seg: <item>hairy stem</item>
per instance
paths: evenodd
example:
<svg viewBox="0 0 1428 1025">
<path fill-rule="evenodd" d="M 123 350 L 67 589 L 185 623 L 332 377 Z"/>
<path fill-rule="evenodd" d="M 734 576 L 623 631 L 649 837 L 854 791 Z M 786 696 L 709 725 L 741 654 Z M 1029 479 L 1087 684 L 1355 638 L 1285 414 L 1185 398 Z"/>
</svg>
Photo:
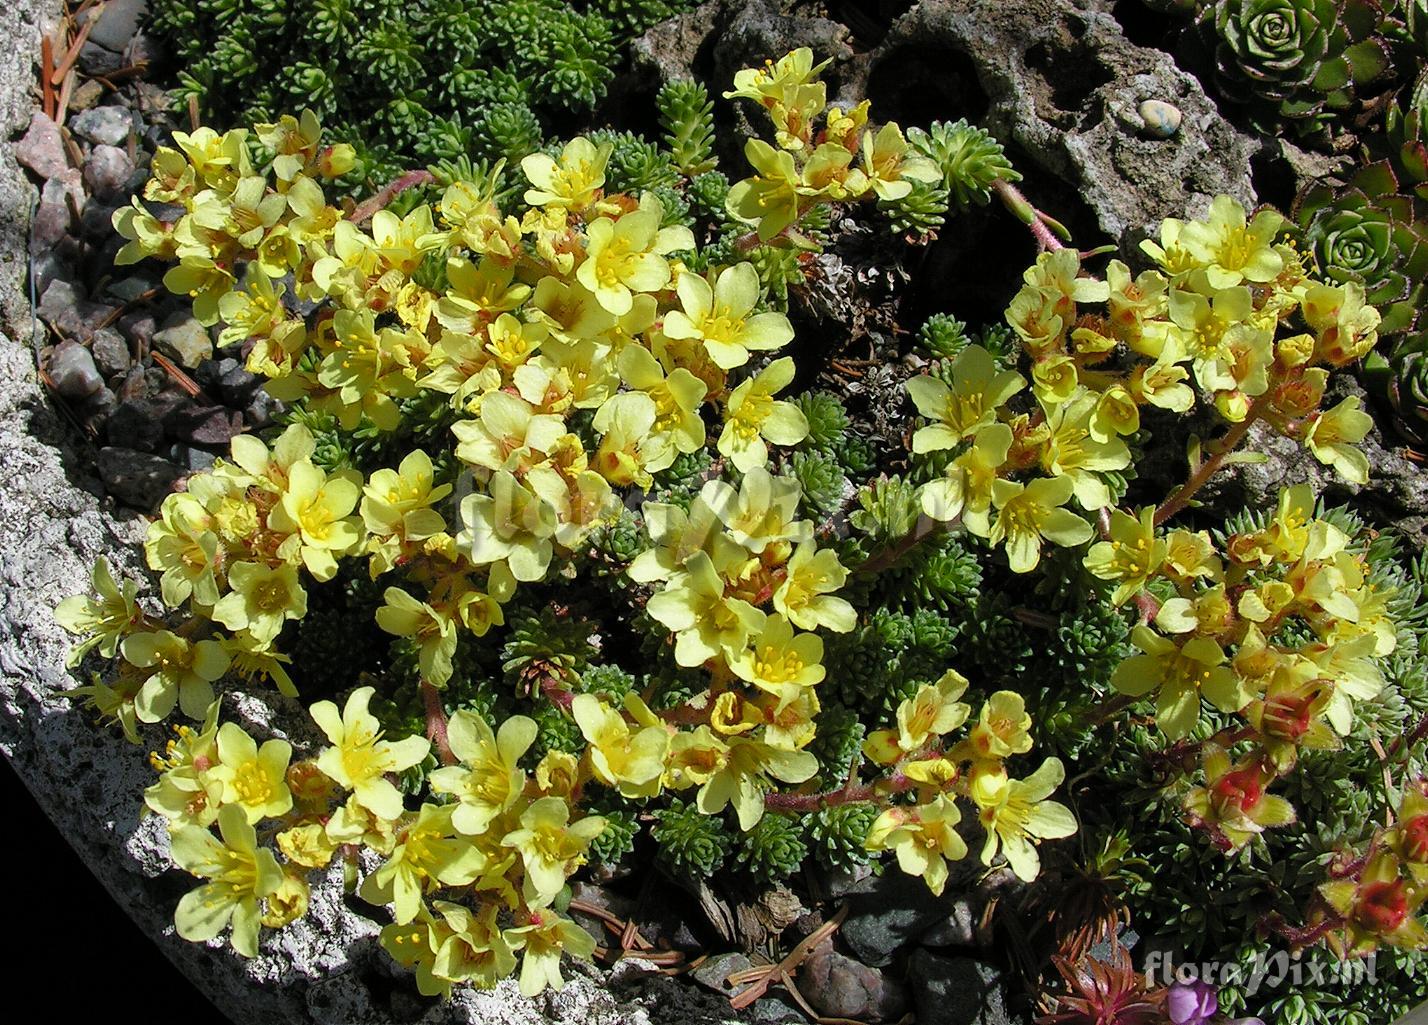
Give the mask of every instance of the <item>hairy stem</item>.
<svg viewBox="0 0 1428 1025">
<path fill-rule="evenodd" d="M 359 224 L 368 220 L 378 211 L 384 208 L 400 193 L 410 188 L 429 183 L 435 180 L 432 174 L 425 170 L 412 170 L 400 176 L 353 210 L 349 219 Z"/>
<path fill-rule="evenodd" d="M 447 766 L 457 764 L 457 759 L 449 745 L 447 729 L 448 722 L 438 689 L 427 680 L 422 680 L 421 687 L 426 713 L 426 735 L 436 749 L 440 762 Z"/>
<path fill-rule="evenodd" d="M 992 182 L 992 187 L 1007 210 L 1027 226 L 1038 245 L 1044 251 L 1056 251 L 1065 247 L 1048 225 L 1046 217 L 1014 186 L 1000 178 Z"/>
</svg>

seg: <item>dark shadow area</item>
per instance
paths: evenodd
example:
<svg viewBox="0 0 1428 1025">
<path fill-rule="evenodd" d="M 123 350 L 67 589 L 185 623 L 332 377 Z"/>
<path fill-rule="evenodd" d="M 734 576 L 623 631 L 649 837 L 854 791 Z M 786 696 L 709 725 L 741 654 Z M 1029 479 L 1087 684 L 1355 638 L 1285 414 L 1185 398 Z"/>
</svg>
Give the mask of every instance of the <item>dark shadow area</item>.
<svg viewBox="0 0 1428 1025">
<path fill-rule="evenodd" d="M 867 95 L 879 121 L 896 121 L 905 129 L 911 126 L 925 127 L 935 120 L 952 121 L 963 118 L 974 124 L 982 123 L 989 109 L 990 102 L 977 77 L 974 64 L 967 55 L 949 48 L 905 46 L 893 50 L 878 61 L 869 75 Z"/>
<path fill-rule="evenodd" d="M 120 908 L 46 816 L 6 760 L 0 778 L 10 843 L 5 846 L 5 874 L 29 892 L 32 901 L 14 915 L 20 925 L 7 957 L 6 975 L 19 993 L 62 1003 L 67 1018 L 77 1021 L 104 1021 L 112 1017 L 116 1008 L 140 999 L 145 1006 L 167 1008 L 191 1021 L 227 1025 L 229 1021 L 161 952 Z"/>
</svg>

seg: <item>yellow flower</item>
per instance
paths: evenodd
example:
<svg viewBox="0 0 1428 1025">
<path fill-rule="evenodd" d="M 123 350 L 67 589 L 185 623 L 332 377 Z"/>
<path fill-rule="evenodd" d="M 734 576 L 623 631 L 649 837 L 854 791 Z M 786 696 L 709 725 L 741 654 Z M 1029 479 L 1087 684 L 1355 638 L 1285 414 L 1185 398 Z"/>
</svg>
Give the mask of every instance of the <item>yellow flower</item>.
<svg viewBox="0 0 1428 1025">
<path fill-rule="evenodd" d="M 823 628 L 842 633 L 850 632 L 856 623 L 856 612 L 847 601 L 832 594 L 843 586 L 848 573 L 832 549 L 818 549 L 813 541 L 805 541 L 798 545 L 785 567 L 786 577 L 772 596 L 775 609 L 795 625 L 806 630 Z"/>
<path fill-rule="evenodd" d="M 241 807 L 230 805 L 219 811 L 218 821 L 222 842 L 202 826 L 183 824 L 170 829 L 170 851 L 176 865 L 209 882 L 183 896 L 175 911 L 175 924 L 178 935 L 195 943 L 211 939 L 232 923 L 231 946 L 243 957 L 257 956 L 260 916 L 259 901 L 277 892 L 283 877 L 273 853 L 257 846 L 255 832 Z"/>
<path fill-rule="evenodd" d="M 1230 288 L 1246 281 L 1260 284 L 1273 281 L 1283 271 L 1283 259 L 1274 247 L 1274 240 L 1286 223 L 1283 217 L 1268 208 L 1262 209 L 1247 223 L 1245 210 L 1238 201 L 1227 195 L 1219 195 L 1212 201 L 1207 221 L 1187 221 L 1178 233 L 1178 243 L 1203 276 L 1210 289 Z"/>
<path fill-rule="evenodd" d="M 1093 531 L 1089 523 L 1081 517 L 1061 507 L 1073 494 L 1073 482 L 1069 477 L 1037 478 L 1028 484 L 999 479 L 993 482 L 993 503 L 999 512 L 987 538 L 994 545 L 1005 543 L 1011 570 L 1018 573 L 1028 573 L 1039 564 L 1041 539 L 1045 538 L 1065 547 L 1077 546 L 1090 539 Z"/>
<path fill-rule="evenodd" d="M 1369 477 L 1369 460 L 1356 445 L 1366 437 L 1373 424 L 1371 416 L 1360 409 L 1360 399 L 1356 396 L 1349 396 L 1332 409 L 1316 414 L 1310 422 L 1304 438 L 1305 444 L 1320 462 L 1334 468 L 1345 481 L 1362 485 L 1367 484 Z"/>
<path fill-rule="evenodd" d="M 824 679 L 823 640 L 814 633 L 795 634 L 793 627 L 782 615 L 767 616 L 762 631 L 750 640 L 749 647 L 729 660 L 729 668 L 741 679 L 767 692 L 783 696 L 789 688 L 811 688 Z"/>
<path fill-rule="evenodd" d="M 730 805 L 734 807 L 741 830 L 749 831 L 764 814 L 765 775 L 786 783 L 801 783 L 812 777 L 818 770 L 818 762 L 815 756 L 806 751 L 779 748 L 765 742 L 751 740 L 741 736 L 733 736 L 728 739 L 728 753 L 699 791 L 697 801 L 698 810 L 705 815 L 717 815 Z"/>
<path fill-rule="evenodd" d="M 1035 879 L 1041 867 L 1035 842 L 1044 839 L 1054 839 L 1073 835 L 1077 829 L 1075 817 L 1064 805 L 1046 799 L 1064 779 L 1064 769 L 1059 759 L 1047 758 L 1038 770 L 1024 780 L 1010 780 L 1002 787 L 997 804 L 982 808 L 979 814 L 987 835 L 981 855 L 982 863 L 990 866 L 999 849 L 1017 876 L 1026 882 Z"/>
<path fill-rule="evenodd" d="M 1131 640 L 1144 652 L 1129 658 L 1117 667 L 1111 681 L 1115 690 L 1133 697 L 1141 697 L 1153 691 L 1157 693 L 1157 725 L 1170 740 L 1178 740 L 1189 734 L 1199 718 L 1201 694 L 1223 712 L 1237 712 L 1247 704 L 1251 696 L 1244 681 L 1225 662 L 1224 652 L 1218 643 L 1208 637 L 1194 636 L 1180 644 L 1160 636 L 1144 624 L 1134 627 Z"/>
<path fill-rule="evenodd" d="M 124 659 L 132 665 L 149 671 L 135 699 L 136 714 L 140 721 L 150 723 L 162 721 L 178 703 L 185 716 L 202 721 L 214 699 L 212 684 L 227 671 L 230 659 L 220 642 L 205 639 L 194 643 L 167 630 L 131 634 L 122 642 L 121 651 Z"/>
<path fill-rule="evenodd" d="M 286 621 L 303 619 L 307 610 L 307 594 L 299 582 L 296 567 L 288 564 L 269 567 L 250 562 L 240 562 L 229 567 L 228 581 L 231 591 L 215 604 L 211 615 L 214 620 L 235 631 L 246 631 L 260 647 L 270 644 L 278 635 Z"/>
<path fill-rule="evenodd" d="M 891 202 L 905 197 L 913 190 L 910 179 L 928 182 L 938 181 L 942 177 L 940 169 L 935 163 L 921 156 L 907 157 L 909 147 L 898 125 L 894 121 L 883 125 L 876 134 L 866 130 L 863 135 L 862 150 L 864 170 L 869 185 L 880 200 Z"/>
<path fill-rule="evenodd" d="M 1033 745 L 1030 733 L 1031 718 L 1025 709 L 1024 699 L 1016 692 L 1003 690 L 994 692 L 981 708 L 978 721 L 969 733 L 966 743 L 974 758 L 984 760 L 998 760 L 1029 751 Z"/>
<path fill-rule="evenodd" d="M 546 154 L 532 154 L 522 159 L 520 168 L 533 187 L 525 192 L 523 201 L 532 206 L 552 206 L 580 210 L 590 206 L 605 183 L 605 169 L 614 144 L 606 143 L 597 147 L 585 137 L 576 137 L 565 144 L 558 163 Z"/>
<path fill-rule="evenodd" d="M 912 807 L 893 807 L 883 812 L 873 824 L 865 841 L 865 848 L 874 851 L 894 849 L 900 869 L 906 874 L 922 877 L 933 894 L 940 897 L 948 879 L 948 861 L 959 861 L 968 853 L 965 843 L 954 828 L 962 817 L 954 799 L 946 795 L 939 795 L 930 802 Z"/>
<path fill-rule="evenodd" d="M 650 395 L 637 391 L 619 393 L 602 404 L 593 421 L 593 426 L 602 436 L 594 460 L 594 469 L 611 484 L 617 486 L 636 485 L 647 490 L 651 483 L 651 474 L 671 466 L 677 454 L 673 436 L 655 434 L 655 426 L 659 416 L 659 407 Z"/>
<path fill-rule="evenodd" d="M 1419 950 L 1428 944 L 1428 928 L 1415 916 L 1428 894 L 1428 890 L 1403 878 L 1397 858 L 1389 852 L 1383 851 L 1374 856 L 1357 880 L 1349 879 L 1320 884 L 1318 891 L 1344 921 L 1342 939 L 1337 932 L 1329 935 L 1330 946 L 1341 956 L 1371 953 L 1381 941 L 1406 950 Z"/>
<path fill-rule="evenodd" d="M 548 905 L 560 893 L 568 876 L 585 861 L 590 842 L 603 830 L 606 821 L 598 816 L 586 816 L 570 823 L 570 805 L 560 797 L 543 797 L 533 801 L 520 817 L 521 828 L 507 833 L 500 843 L 519 851 L 525 873 L 525 897 L 532 906 Z"/>
<path fill-rule="evenodd" d="M 897 728 L 873 731 L 864 742 L 863 751 L 872 760 L 881 765 L 890 765 L 907 755 L 921 750 L 935 738 L 954 730 L 965 722 L 971 708 L 958 700 L 966 690 L 969 682 L 954 670 L 948 670 L 936 683 L 922 685 L 914 696 L 901 702 L 897 711 Z"/>
<path fill-rule="evenodd" d="M 1025 379 L 1014 371 L 999 371 L 990 353 L 979 345 L 970 345 L 957 356 L 950 366 L 951 386 L 936 377 L 925 375 L 910 379 L 905 387 L 920 413 L 935 422 L 919 429 L 913 436 L 913 452 L 922 453 L 951 448 L 995 421 L 997 410 L 1026 385 Z"/>
<path fill-rule="evenodd" d="M 502 723 L 498 734 L 476 713 L 461 709 L 450 718 L 447 735 L 451 750 L 461 761 L 462 765 L 439 768 L 428 775 L 433 793 L 454 795 L 459 802 L 453 814 L 453 824 L 459 832 L 471 836 L 481 835 L 495 818 L 513 806 L 521 795 L 526 776 L 517 763 L 534 741 L 537 730 L 535 722 L 526 716 L 511 716 Z"/>
<path fill-rule="evenodd" d="M 116 583 L 107 560 L 102 556 L 97 558 L 91 570 L 92 595 L 76 595 L 65 598 L 55 609 L 55 619 L 67 632 L 84 637 L 71 650 L 67 663 L 70 667 L 76 666 L 88 651 L 95 648 L 104 658 L 113 658 L 124 636 L 143 623 L 144 616 L 137 603 L 138 586 L 133 580 L 124 579 L 122 587 Z"/>
<path fill-rule="evenodd" d="M 1156 538 L 1153 507 L 1147 507 L 1134 517 L 1118 509 L 1111 513 L 1110 539 L 1093 545 L 1084 561 L 1087 570 L 1099 579 L 1115 581 L 1117 585 L 1111 596 L 1112 604 L 1119 606 L 1142 590 L 1151 576 L 1159 570 L 1166 557 L 1167 549 L 1166 540 Z"/>
<path fill-rule="evenodd" d="M 315 579 L 326 582 L 336 574 L 336 558 L 347 554 L 357 547 L 361 539 L 360 520 L 352 514 L 362 491 L 355 473 L 340 473 L 330 476 L 305 459 L 292 466 L 282 498 L 269 515 L 269 528 L 292 535 L 285 544 L 298 549 L 302 562 Z"/>
<path fill-rule="evenodd" d="M 683 309 L 665 314 L 663 331 L 670 339 L 699 339 L 716 365 L 725 371 L 748 363 L 751 351 L 778 349 L 793 339 L 794 331 L 786 316 L 776 312 L 752 313 L 761 294 L 758 276 L 753 264 L 745 262 L 722 270 L 712 287 L 704 277 L 686 272 L 679 274 L 676 287 Z"/>
<path fill-rule="evenodd" d="M 651 616 L 676 634 L 675 657 L 680 666 L 695 667 L 715 657 L 731 658 L 744 649 L 750 635 L 764 626 L 765 615 L 742 599 L 725 597 L 725 585 L 709 556 L 704 551 L 697 551 L 687 559 L 682 570 L 670 578 L 663 590 L 651 597 L 646 607 Z"/>
<path fill-rule="evenodd" d="M 727 482 L 717 479 L 706 482 L 698 499 L 716 514 L 732 539 L 752 554 L 760 554 L 773 543 L 802 543 L 812 539 L 813 527 L 812 522 L 795 519 L 802 491 L 796 479 L 784 477 L 775 478 L 762 467 L 756 467 L 746 473 L 737 490 Z"/>
<path fill-rule="evenodd" d="M 439 900 L 432 903 L 433 909 L 443 917 L 446 926 L 432 962 L 431 972 L 434 977 L 453 983 L 469 983 L 479 989 L 491 989 L 514 971 L 516 960 L 510 940 L 498 923 L 499 906 L 484 902 L 476 913 L 462 905 Z"/>
<path fill-rule="evenodd" d="M 468 839 L 455 834 L 452 825 L 454 806 L 429 804 L 423 804 L 416 817 L 399 836 L 399 841 L 386 861 L 364 881 L 359 891 L 363 899 L 374 904 L 392 903 L 397 924 L 408 924 L 417 916 L 424 894 L 442 885 L 459 886 L 472 882 L 486 865 L 486 855 Z"/>
<path fill-rule="evenodd" d="M 567 429 L 562 417 L 537 413 L 530 403 L 505 391 L 493 391 L 481 400 L 479 420 L 457 421 L 451 428 L 458 441 L 455 455 L 465 463 L 491 470 L 513 470 L 537 461 L 550 451 Z"/>
<path fill-rule="evenodd" d="M 507 930 L 507 935 L 524 945 L 519 988 L 523 996 L 534 997 L 548 987 L 555 990 L 563 989 L 564 981 L 560 969 L 560 960 L 563 953 L 587 961 L 595 950 L 596 940 L 584 929 L 574 922 L 550 909 L 537 909 L 529 912 L 530 924 Z"/>
<path fill-rule="evenodd" d="M 698 412 L 708 387 L 687 369 L 676 368 L 666 375 L 657 359 L 643 345 L 627 345 L 616 360 L 621 377 L 630 388 L 645 394 L 654 402 L 656 415 L 649 430 L 652 437 L 651 452 L 667 445 L 680 453 L 691 453 L 703 448 L 706 436 L 705 425 Z"/>
<path fill-rule="evenodd" d="M 333 746 L 323 749 L 316 761 L 317 767 L 340 785 L 353 791 L 357 803 L 380 819 L 393 820 L 402 814 L 402 796 L 385 775 L 410 768 L 425 759 L 431 745 L 425 738 L 413 736 L 394 742 L 384 740 L 379 721 L 368 712 L 368 705 L 376 689 L 363 686 L 350 695 L 341 714 L 332 701 L 320 701 L 310 707 L 311 715 Z"/>
<path fill-rule="evenodd" d="M 572 715 L 588 743 L 588 755 L 595 777 L 630 798 L 653 796 L 658 793 L 670 737 L 662 726 L 648 725 L 633 733 L 623 716 L 591 694 L 577 694 L 572 703 Z"/>
<path fill-rule="evenodd" d="M 745 157 L 757 172 L 757 176 L 739 181 L 730 188 L 726 200 L 726 211 L 737 220 L 755 225 L 759 241 L 767 242 L 796 222 L 800 215 L 799 193 L 802 186 L 792 155 L 785 151 L 777 150 L 761 139 L 749 138 L 745 145 Z"/>
<path fill-rule="evenodd" d="M 984 538 L 991 532 L 990 514 L 993 496 L 993 484 L 998 478 L 998 471 L 1006 462 L 1013 443 L 1013 432 L 1006 424 L 992 423 L 978 429 L 971 447 L 949 463 L 943 476 L 924 485 L 920 497 L 921 508 L 926 515 L 941 522 L 951 522 L 959 517 L 969 532 Z"/>
<path fill-rule="evenodd" d="M 768 457 L 767 443 L 789 446 L 799 443 L 808 435 L 808 423 L 802 411 L 791 402 L 777 401 L 772 397 L 791 383 L 795 373 L 794 361 L 788 356 L 774 361 L 756 375 L 738 385 L 730 395 L 725 410 L 725 425 L 717 444 L 718 451 L 729 459 L 739 471 L 744 473 L 766 464 Z"/>
<path fill-rule="evenodd" d="M 634 292 L 655 292 L 665 288 L 672 271 L 663 255 L 694 248 L 693 236 L 687 227 L 659 227 L 665 211 L 653 193 L 646 193 L 638 210 L 621 215 L 618 220 L 602 217 L 587 225 L 587 256 L 577 269 L 576 277 L 583 286 L 594 294 L 602 307 L 618 318 L 631 311 Z"/>
<path fill-rule="evenodd" d="M 376 610 L 375 619 L 382 630 L 395 636 L 414 638 L 418 645 L 418 666 L 423 680 L 437 687 L 444 687 L 453 673 L 452 661 L 457 643 L 457 623 L 452 616 L 413 596 L 399 587 L 388 587 L 384 593 L 384 605 Z"/>
<path fill-rule="evenodd" d="M 239 726 L 230 722 L 218 729 L 216 747 L 219 762 L 211 770 L 211 776 L 222 784 L 222 802 L 226 805 L 237 805 L 243 809 L 250 824 L 254 824 L 264 818 L 279 818 L 291 809 L 293 800 L 285 779 L 292 748 L 286 740 L 268 739 L 261 747 Z"/>
<path fill-rule="evenodd" d="M 506 470 L 500 470 L 493 475 L 489 483 L 489 495 L 472 494 L 463 499 L 459 512 L 466 527 L 456 537 L 457 542 L 474 564 L 504 563 L 517 581 L 536 581 L 543 577 L 550 562 L 553 550 L 551 538 L 556 529 L 555 509 Z"/>
</svg>

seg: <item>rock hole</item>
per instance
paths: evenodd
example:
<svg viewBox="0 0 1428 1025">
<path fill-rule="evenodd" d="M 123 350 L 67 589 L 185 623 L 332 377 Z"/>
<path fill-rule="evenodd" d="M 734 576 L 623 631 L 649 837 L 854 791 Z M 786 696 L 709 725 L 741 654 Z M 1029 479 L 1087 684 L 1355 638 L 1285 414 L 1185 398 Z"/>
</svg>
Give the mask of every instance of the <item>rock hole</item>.
<svg viewBox="0 0 1428 1025">
<path fill-rule="evenodd" d="M 1100 119 L 1099 101 L 1087 107 L 1095 91 L 1113 80 L 1111 72 L 1101 64 L 1092 48 L 1082 43 L 1071 43 L 1059 46 L 1049 41 L 1041 41 L 1029 48 L 1025 56 L 1026 65 L 1046 85 L 1045 94 L 1034 96 L 1040 114 L 1046 120 L 1062 128 L 1083 127 Z"/>
<path fill-rule="evenodd" d="M 896 121 L 903 127 L 916 126 L 925 127 L 935 120 L 953 121 L 963 117 L 974 124 L 980 122 L 989 110 L 990 102 L 978 79 L 974 65 L 965 53 L 950 48 L 905 46 L 894 50 L 879 60 L 869 76 L 867 95 L 879 121 Z"/>
<path fill-rule="evenodd" d="M 1297 193 L 1297 179 L 1294 171 L 1274 145 L 1263 145 L 1250 159 L 1251 181 L 1260 202 L 1269 204 L 1288 216 Z"/>
<path fill-rule="evenodd" d="M 857 45 L 871 49 L 881 44 L 892 24 L 913 6 L 913 0 L 833 0 L 828 5 L 829 15 L 846 26 L 852 32 Z"/>
<path fill-rule="evenodd" d="M 1168 49 L 1165 45 L 1173 36 L 1177 35 L 1185 23 L 1183 19 L 1153 11 L 1141 0 L 1116 0 L 1112 7 L 1111 14 L 1119 24 L 1126 39 L 1140 47 Z"/>
</svg>

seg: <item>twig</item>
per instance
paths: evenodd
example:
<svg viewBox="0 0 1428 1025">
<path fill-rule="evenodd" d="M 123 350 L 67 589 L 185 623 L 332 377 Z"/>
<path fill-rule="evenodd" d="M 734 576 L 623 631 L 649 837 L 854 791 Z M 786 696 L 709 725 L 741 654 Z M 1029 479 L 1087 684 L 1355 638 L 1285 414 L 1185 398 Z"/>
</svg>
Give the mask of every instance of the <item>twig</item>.
<svg viewBox="0 0 1428 1025">
<path fill-rule="evenodd" d="M 202 388 L 185 372 L 165 356 L 157 352 L 151 352 L 151 358 L 173 379 L 176 384 L 192 398 L 203 398 Z"/>
<path fill-rule="evenodd" d="M 41 40 L 41 65 L 42 109 L 45 115 L 53 120 L 55 116 L 55 103 L 54 87 L 50 80 L 50 73 L 53 67 L 53 50 L 51 42 L 48 36 L 43 36 Z"/>
<path fill-rule="evenodd" d="M 66 52 L 58 66 L 49 73 L 50 85 L 59 86 L 74 66 L 78 58 L 80 51 L 87 40 L 97 18 L 91 16 L 84 24 Z"/>
<path fill-rule="evenodd" d="M 775 964 L 761 966 L 728 976 L 727 981 L 732 987 L 751 983 L 748 988 L 730 998 L 731 1007 L 736 1010 L 742 1010 L 764 996 L 769 986 L 774 982 L 789 983 L 792 972 L 802 964 L 818 946 L 832 937 L 848 914 L 849 905 L 844 904 L 834 916 L 810 934 L 793 949 L 787 957 Z"/>
</svg>

